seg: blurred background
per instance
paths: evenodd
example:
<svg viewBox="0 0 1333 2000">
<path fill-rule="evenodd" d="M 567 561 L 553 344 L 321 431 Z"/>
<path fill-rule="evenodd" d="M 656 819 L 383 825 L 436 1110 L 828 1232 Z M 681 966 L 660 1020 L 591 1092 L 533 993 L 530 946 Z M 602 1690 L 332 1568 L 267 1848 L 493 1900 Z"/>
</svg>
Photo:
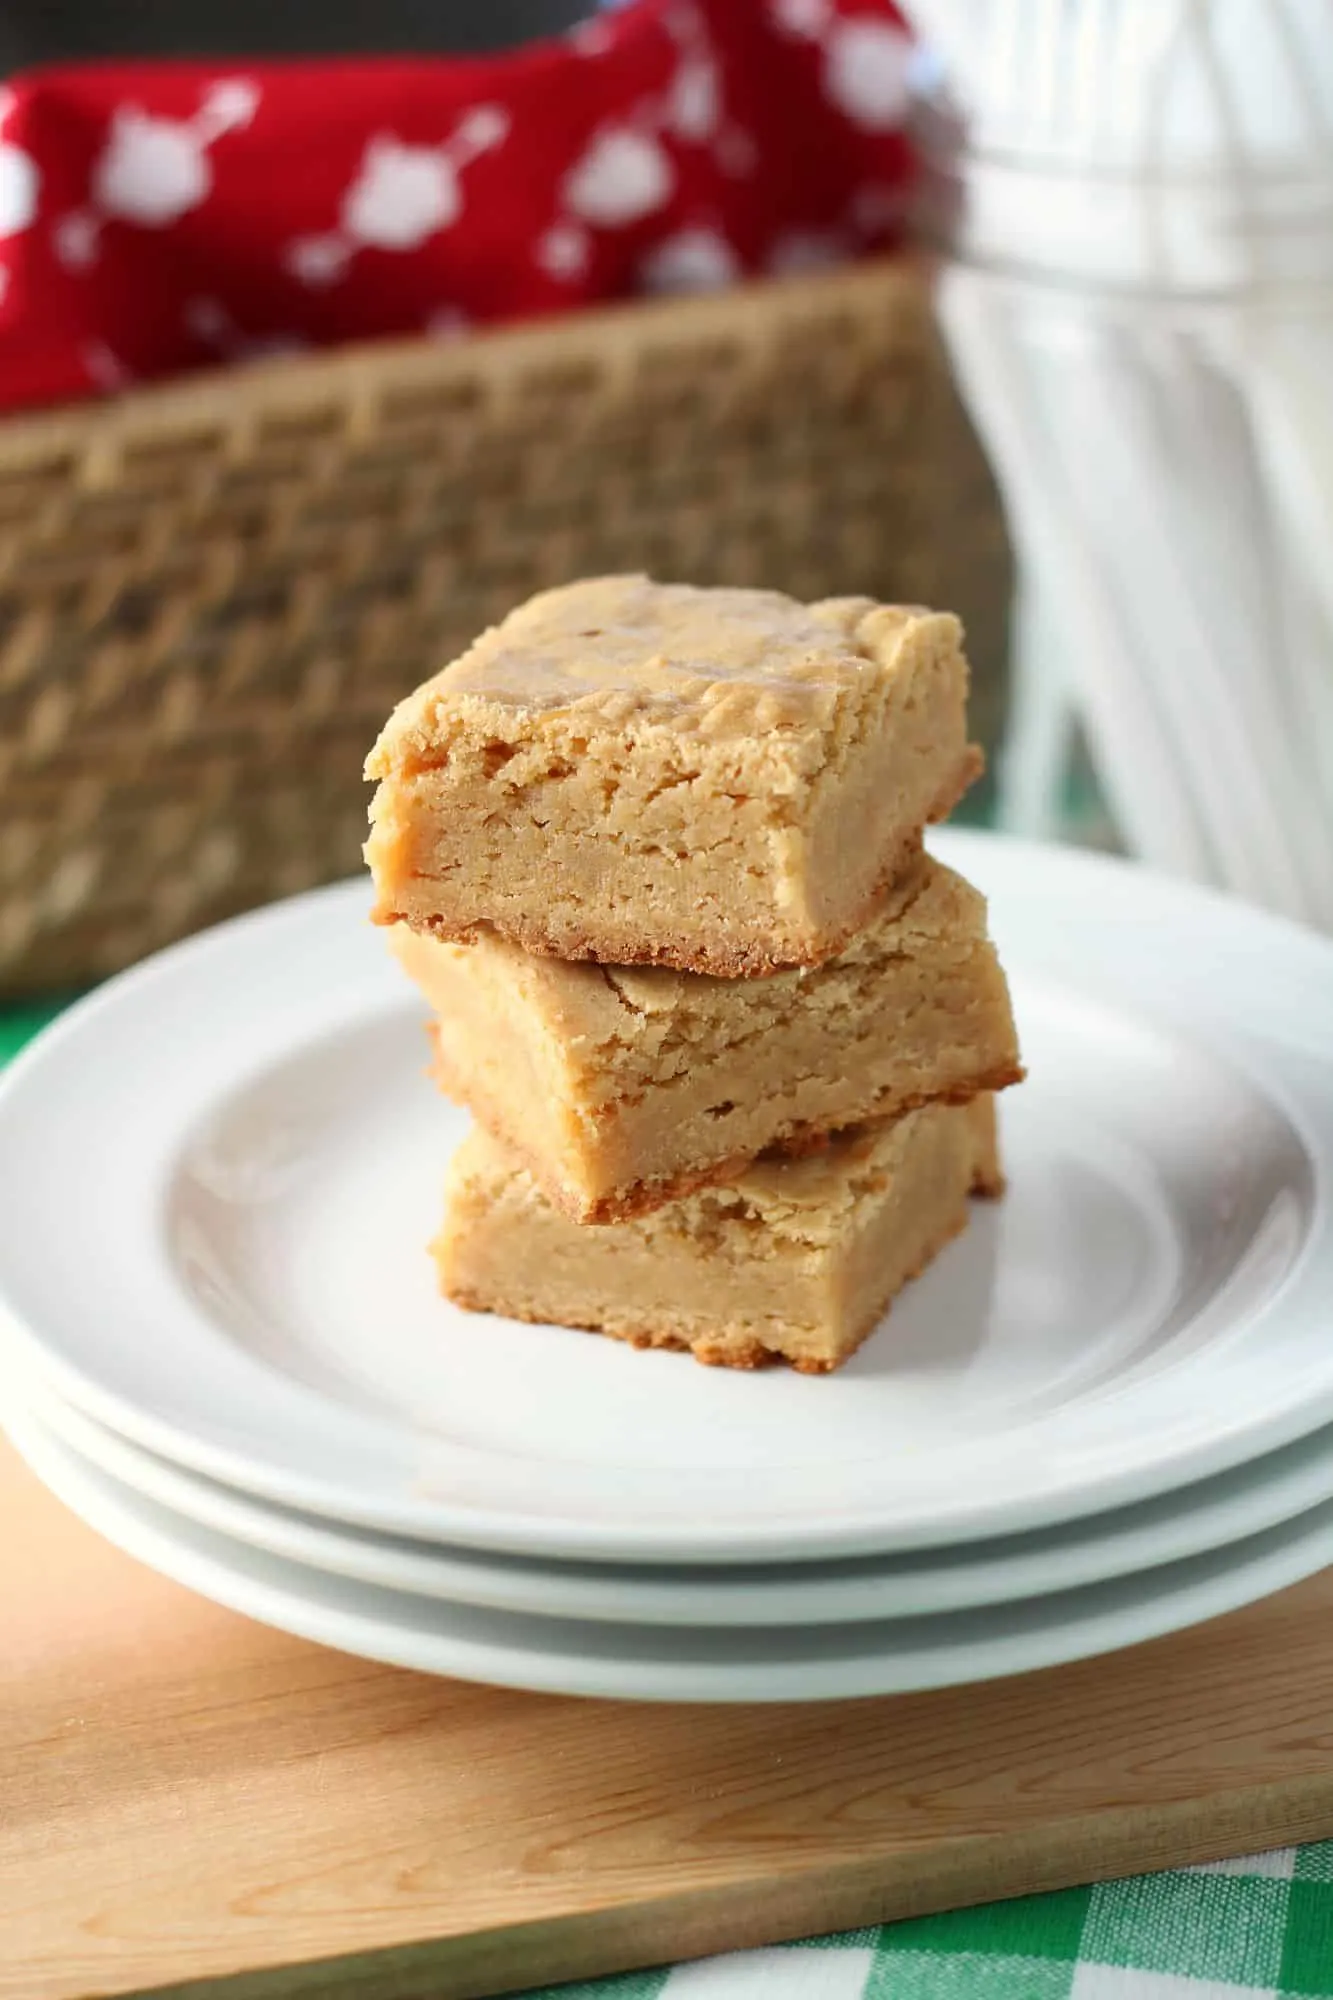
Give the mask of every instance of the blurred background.
<svg viewBox="0 0 1333 2000">
<path fill-rule="evenodd" d="M 365 819 L 359 761 L 391 703 L 528 591 L 606 569 L 947 604 L 966 619 L 988 775 L 964 812 L 1023 835 L 1101 843 L 1333 928 L 1333 368 L 1333 20 L 1319 0 L 1062 0 L 646 0 L 599 15 L 553 0 L 305 6 L 199 1 L 112 10 L 42 0 L 0 16 L 0 548 L 0 992 L 68 991 L 228 912 L 355 869 Z"/>
</svg>

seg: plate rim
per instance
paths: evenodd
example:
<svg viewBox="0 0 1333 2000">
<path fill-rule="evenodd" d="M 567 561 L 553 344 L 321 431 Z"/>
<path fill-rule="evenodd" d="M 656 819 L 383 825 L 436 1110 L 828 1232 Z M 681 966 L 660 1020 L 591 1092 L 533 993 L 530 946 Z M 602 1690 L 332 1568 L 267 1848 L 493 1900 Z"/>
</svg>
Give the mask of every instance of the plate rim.
<svg viewBox="0 0 1333 2000">
<path fill-rule="evenodd" d="M 735 1614 L 748 1593 L 779 1589 L 802 1608 L 784 1613 L 784 1623 L 860 1622 L 996 1606 L 1018 1598 L 1033 1598 L 1170 1565 L 1284 1523 L 1333 1496 L 1333 1425 L 1215 1478 L 1245 1482 L 1239 1492 L 1209 1493 L 1207 1480 L 1103 1516 L 1029 1532 L 1037 1538 L 1073 1533 L 1074 1545 L 1054 1552 L 1059 1573 L 1037 1582 L 1033 1558 L 1001 1547 L 1024 1536 L 962 1544 L 964 1576 L 990 1565 L 998 1576 L 978 1593 L 973 1582 L 933 1593 L 912 1584 L 947 1548 L 864 1557 L 865 1576 L 828 1578 L 821 1563 L 739 1566 L 712 1575 L 696 1566 L 644 1584 L 624 1571 L 662 1566 L 573 1565 L 409 1542 L 288 1510 L 151 1453 L 27 1380 L 20 1389 L 20 1406 L 58 1443 L 129 1489 L 182 1518 L 300 1565 L 415 1596 L 531 1615 L 631 1624 L 737 1626 L 769 1624 L 773 1616 L 700 1614 L 699 1593 Z M 900 1602 L 870 1604 L 877 1587 L 887 1593 L 894 1579 L 870 1575 L 871 1565 L 902 1565 L 904 1557 L 920 1566 L 897 1580 Z M 553 1571 L 566 1593 L 563 1604 L 524 1598 L 525 1577 L 549 1582 Z M 369 1548 L 364 1566 L 322 1559 L 318 1552 L 343 1539 Z M 1320 1444 L 1319 1473 L 1273 1462 Z M 266 1539 L 247 1533 L 265 1513 L 275 1518 L 280 1532 Z M 1115 1555 L 1110 1568 L 1086 1556 L 1110 1535 Z M 1123 1521 L 1124 1514 L 1170 1507 L 1169 1514 L 1148 1524 Z M 380 1538 L 393 1562 L 378 1576 L 369 1554 Z M 408 1571 L 432 1564 L 439 1573 L 434 1583 L 405 1581 Z M 517 1580 L 519 1588 L 476 1585 L 494 1575 Z M 689 1592 L 693 1608 L 689 1617 L 668 1601 Z M 1030 1579 L 1014 1587 L 1014 1572 Z"/>
<path fill-rule="evenodd" d="M 180 1536 L 159 1524 L 126 1533 L 123 1514 L 146 1508 L 170 1521 L 170 1512 L 125 1489 L 113 1495 L 111 1533 L 106 1496 L 75 1498 L 70 1491 L 70 1460 L 76 1489 L 88 1470 L 79 1458 L 43 1432 L 39 1422 L 6 1415 L 11 1443 L 44 1486 L 96 1532 L 147 1566 L 218 1604 L 309 1641 L 411 1670 L 542 1693 L 645 1702 L 754 1704 L 870 1698 L 1002 1679 L 1112 1653 L 1198 1625 L 1275 1594 L 1324 1568 L 1333 1554 L 1333 1501 L 1253 1539 L 1238 1569 L 1218 1561 L 1227 1550 L 1165 1566 L 1179 1571 L 1202 1565 L 1204 1574 L 1174 1578 L 1174 1590 L 1151 1589 L 1147 1602 L 1090 1609 L 1070 1626 L 1056 1621 L 1049 1645 L 1013 1629 L 1013 1605 L 907 1621 L 918 1625 L 1007 1613 L 1006 1626 L 996 1636 L 962 1639 L 957 1648 L 974 1663 L 967 1671 L 948 1668 L 949 1636 L 925 1654 L 930 1666 L 884 1676 L 885 1653 L 838 1661 L 807 1659 L 711 1663 L 672 1657 L 674 1633 L 647 1627 L 667 1656 L 629 1661 L 597 1656 L 571 1637 L 590 1621 L 532 1618 L 436 1605 L 435 1613 L 570 1630 L 569 1646 L 552 1672 L 552 1653 L 533 1645 L 517 1668 L 495 1637 L 475 1643 L 441 1628 L 438 1616 L 430 1629 L 385 1644 L 370 1612 L 324 1607 L 310 1616 L 308 1601 L 294 1599 L 291 1584 L 244 1581 L 218 1553 L 179 1562 Z M 1125 1594 L 1138 1579 L 1122 1578 L 1062 1595 L 1091 1598 L 1099 1591 Z M 303 1565 L 265 1557 L 281 1571 L 303 1572 Z M 229 1539 L 184 1524 L 188 1532 L 225 1544 Z M 119 1487 L 112 1477 L 93 1466 L 94 1481 Z M 771 1642 L 784 1628 L 750 1628 Z M 346 1583 L 305 1571 L 317 1586 Z M 52 1479 L 50 1456 L 67 1461 Z M 363 1585 L 385 1599 L 402 1594 Z M 863 1632 L 865 1626 L 819 1628 Z"/>
</svg>

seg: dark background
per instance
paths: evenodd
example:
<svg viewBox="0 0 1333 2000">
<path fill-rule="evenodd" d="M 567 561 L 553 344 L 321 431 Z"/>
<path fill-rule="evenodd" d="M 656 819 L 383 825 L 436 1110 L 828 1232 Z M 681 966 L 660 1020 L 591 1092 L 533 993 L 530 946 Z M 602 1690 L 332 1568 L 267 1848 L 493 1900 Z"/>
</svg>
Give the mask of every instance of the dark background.
<svg viewBox="0 0 1333 2000">
<path fill-rule="evenodd" d="M 44 62 L 98 58 L 286 55 L 419 51 L 425 53 L 495 49 L 558 31 L 595 10 L 594 0 L 0 0 L 0 74 Z"/>
</svg>

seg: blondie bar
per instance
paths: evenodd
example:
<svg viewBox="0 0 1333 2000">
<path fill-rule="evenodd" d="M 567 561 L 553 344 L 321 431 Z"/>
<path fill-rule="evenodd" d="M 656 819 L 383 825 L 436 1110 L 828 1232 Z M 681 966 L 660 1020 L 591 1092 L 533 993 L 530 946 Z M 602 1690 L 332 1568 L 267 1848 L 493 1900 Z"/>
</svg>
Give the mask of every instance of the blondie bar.
<svg viewBox="0 0 1333 2000">
<path fill-rule="evenodd" d="M 825 1372 L 845 1362 L 873 1329 L 891 1300 L 967 1222 L 967 1194 L 1001 1191 L 992 1099 L 982 1097 L 963 1107 L 931 1106 L 846 1134 L 816 1156 L 758 1161 L 734 1183 L 695 1192 L 647 1216 L 616 1225 L 579 1227 L 554 1209 L 516 1157 L 480 1127 L 474 1129 L 452 1162 L 443 1229 L 433 1247 L 443 1292 L 465 1308 L 598 1331 L 640 1346 L 688 1348 L 705 1364 L 750 1369 L 782 1358 L 804 1372 Z"/>
<path fill-rule="evenodd" d="M 377 784 L 366 856 L 377 888 L 376 918 L 462 941 L 486 927 L 532 953 L 615 964 L 652 963 L 732 977 L 826 961 L 865 923 L 878 893 L 910 855 L 926 822 L 945 815 L 980 767 L 964 731 L 968 673 L 956 618 L 852 597 L 804 605 L 773 591 L 657 584 L 639 575 L 592 579 L 541 594 L 521 607 L 395 709 L 365 767 Z"/>
<path fill-rule="evenodd" d="M 533 957 L 491 934 L 461 946 L 395 927 L 392 949 L 435 1011 L 435 1075 L 447 1094 L 465 1104 L 520 1158 L 549 1200 L 576 1221 L 609 1221 L 651 1209 L 691 1188 L 730 1177 L 763 1150 L 781 1144 L 798 1151 L 829 1129 L 899 1113 L 919 1103 L 1003 1088 L 1023 1075 L 1006 980 L 987 934 L 984 899 L 953 872 L 919 853 L 854 942 L 825 966 L 739 981 L 655 968 L 612 968 Z"/>
</svg>

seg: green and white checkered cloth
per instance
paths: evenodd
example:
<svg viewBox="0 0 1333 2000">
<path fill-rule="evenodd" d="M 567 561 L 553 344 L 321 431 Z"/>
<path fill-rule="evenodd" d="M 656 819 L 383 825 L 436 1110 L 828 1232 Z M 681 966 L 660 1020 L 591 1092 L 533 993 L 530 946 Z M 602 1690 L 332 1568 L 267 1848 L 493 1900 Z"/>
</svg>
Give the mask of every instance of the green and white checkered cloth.
<svg viewBox="0 0 1333 2000">
<path fill-rule="evenodd" d="M 524 2000 L 781 2000 L 1333 2000 L 1333 1841 L 1187 1869 L 1004 1902 L 811 1941 L 529 1994 Z"/>
<path fill-rule="evenodd" d="M 531 1992 L 524 2000 L 793 2000 L 1333 2000 L 1333 1841 L 1028 1898 L 669 1968 Z M 0 1064 L 61 1009 L 59 1002 L 0 1010 Z"/>
</svg>

